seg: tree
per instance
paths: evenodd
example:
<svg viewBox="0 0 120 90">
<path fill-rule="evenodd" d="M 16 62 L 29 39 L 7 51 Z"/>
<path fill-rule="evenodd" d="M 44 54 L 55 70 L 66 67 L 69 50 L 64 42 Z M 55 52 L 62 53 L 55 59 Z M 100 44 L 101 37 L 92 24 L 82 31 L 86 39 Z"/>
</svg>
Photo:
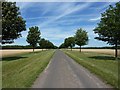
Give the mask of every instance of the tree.
<svg viewBox="0 0 120 90">
<path fill-rule="evenodd" d="M 46 45 L 47 44 L 45 39 L 43 37 L 39 42 L 40 47 L 42 50 L 42 52 L 45 47 Z"/>
<path fill-rule="evenodd" d="M 69 47 L 68 40 L 68 38 L 65 38 L 64 43 L 64 47 L 67 48 Z"/>
<path fill-rule="evenodd" d="M 48 40 L 47 40 L 46 44 L 46 48 L 49 49 L 50 49 L 54 48 L 54 44 Z"/>
<path fill-rule="evenodd" d="M 68 37 L 66 40 L 66 45 L 71 48 L 71 52 L 72 50 L 72 49 L 75 45 L 75 38 L 73 37 Z"/>
<path fill-rule="evenodd" d="M 59 49 L 57 48 L 59 47 L 54 45 L 54 49 Z"/>
<path fill-rule="evenodd" d="M 30 44 L 33 48 L 33 53 L 34 51 L 35 46 L 36 48 L 38 41 L 39 43 L 40 37 L 40 33 L 41 35 L 39 28 L 37 26 L 29 28 L 29 31 L 27 36 L 27 40 L 26 40 L 29 44 L 30 42 Z"/>
<path fill-rule="evenodd" d="M 43 37 L 39 42 L 40 48 L 42 48 L 42 50 L 46 48 L 47 49 L 53 49 L 58 47 L 56 46 L 54 46 L 54 44 L 48 40 L 45 40 Z"/>
<path fill-rule="evenodd" d="M 86 45 L 88 42 L 88 36 L 86 31 L 81 28 L 77 30 L 75 36 L 75 42 L 79 47 L 80 45 L 80 53 L 81 51 L 81 46 Z"/>
<path fill-rule="evenodd" d="M 114 45 L 115 45 L 115 56 L 117 59 L 117 49 L 119 44 L 120 46 L 120 2 L 116 3 L 115 7 L 114 7 L 110 5 L 109 7 L 105 12 L 101 14 L 101 19 L 99 24 L 98 22 L 98 26 L 94 29 L 94 32 L 98 34 L 98 37 L 95 37 L 95 39 L 101 40 L 105 42 L 107 42 L 107 44 Z"/>
<path fill-rule="evenodd" d="M 16 2 L 2 2 L 2 44 L 9 43 L 13 43 L 15 39 L 22 37 L 21 36 L 21 32 L 26 30 L 26 26 L 25 21 L 22 17 L 19 11 L 19 7 L 16 6 Z"/>
</svg>

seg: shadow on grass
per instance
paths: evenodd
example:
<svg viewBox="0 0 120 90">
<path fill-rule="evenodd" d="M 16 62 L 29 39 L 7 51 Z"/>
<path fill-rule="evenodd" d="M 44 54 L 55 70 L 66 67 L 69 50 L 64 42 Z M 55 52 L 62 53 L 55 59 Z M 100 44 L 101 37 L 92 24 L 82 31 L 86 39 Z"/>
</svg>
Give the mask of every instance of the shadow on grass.
<svg viewBox="0 0 120 90">
<path fill-rule="evenodd" d="M 90 58 L 100 60 L 115 60 L 115 57 L 109 56 L 91 56 L 93 57 L 88 57 Z"/>
<path fill-rule="evenodd" d="M 2 58 L 2 61 L 11 61 L 21 59 L 27 58 L 28 57 L 17 56 L 13 56 L 11 57 L 6 57 Z"/>
<path fill-rule="evenodd" d="M 37 51 L 33 52 L 29 52 L 29 54 L 36 54 L 42 52 L 40 51 Z"/>
</svg>

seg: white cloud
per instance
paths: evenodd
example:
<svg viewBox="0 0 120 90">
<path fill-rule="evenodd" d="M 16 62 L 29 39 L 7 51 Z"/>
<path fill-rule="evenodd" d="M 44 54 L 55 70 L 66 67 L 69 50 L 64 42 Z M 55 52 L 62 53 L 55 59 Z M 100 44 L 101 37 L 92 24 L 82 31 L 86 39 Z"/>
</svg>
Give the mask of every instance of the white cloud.
<svg viewBox="0 0 120 90">
<path fill-rule="evenodd" d="M 101 17 L 99 16 L 100 17 L 92 18 L 91 17 L 90 21 L 96 21 L 100 20 Z"/>
<path fill-rule="evenodd" d="M 116 3 L 117 2 L 109 2 L 107 3 L 101 7 L 100 8 L 100 13 L 102 13 L 110 6 L 108 5 L 112 5 Z"/>
<path fill-rule="evenodd" d="M 23 13 L 24 16 L 25 14 L 29 8 L 30 8 L 36 5 L 34 4 L 36 3 L 28 2 L 17 2 L 16 5 L 19 6 L 21 13 Z"/>
<path fill-rule="evenodd" d="M 115 2 L 108 2 L 102 6 L 98 8 L 97 7 L 93 9 L 96 9 L 99 13 L 103 13 L 109 6 L 110 5 L 115 4 Z M 88 21 L 96 21 L 100 20 L 101 16 L 93 18 L 92 18 Z"/>
<path fill-rule="evenodd" d="M 25 18 L 27 20 L 31 20 L 38 19 L 36 20 L 41 19 L 48 19 L 55 18 L 55 16 L 39 16 L 41 17 L 37 17 Z"/>
<path fill-rule="evenodd" d="M 53 40 L 57 40 L 66 38 L 70 36 L 73 36 L 74 32 L 74 30 L 64 31 L 63 32 L 62 28 L 57 28 L 59 27 L 55 28 L 43 28 L 41 31 L 42 35 L 41 33 L 41 37 Z"/>
<path fill-rule="evenodd" d="M 61 11 L 62 11 L 64 11 L 60 13 L 62 14 L 60 14 L 56 17 L 51 19 L 47 19 L 49 20 L 42 23 L 43 24 L 41 24 L 36 25 L 42 27 L 47 26 L 45 25 L 52 23 L 50 22 L 54 22 L 59 19 L 65 16 L 75 12 L 78 11 L 84 10 L 86 8 L 91 5 L 91 3 L 87 3 L 80 5 L 75 6 L 72 2 L 71 4 L 70 4 L 66 6 L 66 4 L 62 4 L 61 7 L 59 7 Z M 65 7 L 66 7 L 66 8 L 65 9 Z M 62 9 L 63 10 L 61 10 L 61 9 Z"/>
<path fill-rule="evenodd" d="M 69 25 L 77 22 L 77 23 L 81 21 L 82 20 L 96 21 L 100 19 L 100 17 L 99 17 L 88 19 L 92 16 L 86 18 L 86 16 L 87 14 L 84 15 L 84 17 L 82 17 L 78 15 L 78 19 L 76 16 L 74 18 L 73 13 L 74 13 L 78 11 L 79 11 L 79 12 L 84 10 L 89 7 L 89 6 L 94 3 L 88 3 L 88 2 L 81 4 L 77 5 L 73 3 L 64 3 L 60 5 L 56 4 L 55 7 L 53 4 L 53 7 L 50 3 L 48 4 L 46 3 L 44 7 L 44 4 L 42 8 L 44 12 L 40 12 L 41 14 L 40 18 L 39 16 L 37 17 L 27 18 L 25 18 L 30 20 L 32 21 L 34 19 L 41 19 L 45 18 L 45 21 L 43 22 L 40 21 L 42 20 L 36 20 L 38 21 L 36 25 L 40 27 L 41 35 L 41 37 L 49 40 L 58 45 L 59 42 L 59 44 L 66 38 L 72 36 L 75 34 L 75 30 L 77 30 L 76 25 L 74 29 L 72 25 L 70 26 L 72 27 L 62 27 L 58 26 L 61 24 L 65 24 L 64 23 Z M 94 24 L 93 27 L 89 27 L 85 25 L 86 26 L 81 28 L 86 29 L 84 30 L 88 31 L 88 33 L 90 37 L 91 40 L 94 36 L 95 38 L 95 34 L 91 31 L 93 31 Z M 27 12 L 27 9 L 25 8 L 28 8 L 34 5 L 35 4 L 27 3 L 29 4 L 20 5 L 21 9 Z M 22 32 L 23 39 L 24 38 L 26 38 L 28 31 L 24 31 L 26 32 Z M 53 16 L 51 15 L 47 16 L 50 11 L 53 15 Z M 92 17 L 98 16 L 98 13 L 94 15 L 92 12 L 93 16 Z M 35 9 L 36 11 L 36 9 L 40 9 L 41 5 L 40 7 Z M 66 17 L 67 17 L 67 19 L 63 19 Z M 39 5 L 39 4 L 40 3 L 36 4 Z M 42 16 L 43 14 L 43 18 Z M 55 8 L 56 7 L 58 8 Z"/>
<path fill-rule="evenodd" d="M 22 31 L 21 34 L 22 34 L 22 38 L 25 38 L 25 40 L 28 34 L 29 28 L 27 28 L 26 31 Z"/>
<path fill-rule="evenodd" d="M 30 3 L 28 2 L 17 2 L 17 4 L 16 2 L 17 6 L 19 6 L 21 10 L 24 10 L 30 7 Z"/>
<path fill-rule="evenodd" d="M 57 28 L 59 27 L 55 28 L 45 28 L 41 29 L 41 38 L 44 38 L 51 41 L 56 45 L 58 46 L 63 42 L 64 42 L 65 37 L 66 38 L 74 35 L 74 30 L 71 30 L 63 31 L 62 28 Z"/>
</svg>

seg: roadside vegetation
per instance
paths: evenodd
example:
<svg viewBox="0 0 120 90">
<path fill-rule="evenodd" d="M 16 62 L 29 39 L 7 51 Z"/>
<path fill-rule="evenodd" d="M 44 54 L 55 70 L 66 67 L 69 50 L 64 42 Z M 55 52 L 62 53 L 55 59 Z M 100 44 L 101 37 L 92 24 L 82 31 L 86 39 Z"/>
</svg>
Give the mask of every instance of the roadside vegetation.
<svg viewBox="0 0 120 90">
<path fill-rule="evenodd" d="M 71 37 L 66 38 L 59 48 L 71 48 L 71 50 L 77 45 L 80 47 L 80 52 L 77 51 L 64 51 L 65 53 L 74 59 L 74 60 L 90 70 L 92 72 L 96 74 L 102 78 L 108 83 L 115 87 L 118 87 L 118 62 L 116 62 L 120 59 L 119 57 L 118 50 L 120 46 L 120 1 L 113 6 L 110 5 L 108 9 L 103 13 L 101 13 L 101 17 L 100 22 L 99 22 L 94 30 L 93 29 L 94 33 L 98 35 L 98 37 L 95 37 L 95 39 L 103 41 L 110 45 L 114 46 L 115 52 L 115 57 L 103 54 L 100 54 L 92 52 L 91 53 L 87 52 L 86 53 L 82 52 L 81 51 L 82 46 L 87 45 L 89 40 L 89 34 L 82 28 L 77 29 L 75 34 Z M 52 56 L 54 52 L 54 50 L 45 50 L 47 51 L 43 51 L 31 53 L 22 54 L 15 56 L 8 57 L 4 57 L 2 62 L 2 66 L 3 74 L 2 72 L 3 83 L 3 87 L 7 88 L 16 88 L 20 87 L 21 88 L 30 87 L 36 78 L 44 69 L 48 63 Z M 2 46 L 6 49 L 11 48 L 17 49 L 18 47 L 21 49 L 25 48 L 23 49 L 33 48 L 33 52 L 35 48 L 48 49 L 53 49 L 57 48 L 53 43 L 48 40 L 46 40 L 42 37 L 40 36 L 41 34 L 38 26 L 30 26 L 26 40 L 29 44 L 29 46 L 6 46 L 3 45 L 6 44 L 10 44 L 15 42 L 13 41 L 21 37 L 22 37 L 22 32 L 27 30 L 26 29 L 26 23 L 27 23 L 21 15 L 20 10 L 18 6 L 16 6 L 16 2 L 3 2 L 2 5 L 2 36 L 0 37 Z"/>
<path fill-rule="evenodd" d="M 101 13 L 101 17 L 100 21 L 97 25 L 97 27 L 93 30 L 96 35 L 97 33 L 97 37 L 94 37 L 95 39 L 106 42 L 108 44 L 114 46 L 115 51 L 115 55 L 116 61 L 118 57 L 118 53 L 119 49 L 118 51 L 120 44 L 120 37 L 119 39 L 120 33 L 120 28 L 119 30 L 120 26 L 120 2 L 118 2 L 114 5 L 116 6 L 109 5 L 109 8 L 107 9 L 106 10 L 104 13 Z M 70 39 L 69 41 L 67 37 L 64 41 L 65 42 L 61 44 L 59 48 L 71 48 L 72 51 L 72 49 L 75 45 L 75 44 L 79 46 L 80 46 L 80 53 L 81 51 L 81 46 L 87 45 L 89 40 L 88 34 L 87 34 L 86 30 L 85 30 L 81 28 L 79 29 L 77 29 L 77 30 L 73 38 L 74 38 L 71 43 L 71 40 Z"/>
<path fill-rule="evenodd" d="M 28 33 L 26 41 L 30 44 L 30 46 L 34 47 L 33 48 L 33 53 L 35 48 L 36 47 L 39 40 L 40 40 L 40 36 L 41 34 L 39 29 L 40 28 L 36 26 L 34 27 L 30 27 Z"/>
<path fill-rule="evenodd" d="M 109 55 L 102 54 L 93 52 L 87 52 L 81 53 L 78 51 L 76 51 L 64 50 L 65 53 L 72 58 L 78 63 L 89 70 L 91 70 L 89 71 L 95 74 L 99 76 L 98 77 L 102 78 L 105 82 L 111 85 L 116 88 L 118 87 L 118 61 L 114 59 L 116 58 Z M 120 61 L 120 58 L 118 58 L 119 59 Z"/>
<path fill-rule="evenodd" d="M 114 45 L 115 47 L 115 57 L 117 60 L 118 56 L 118 47 L 120 44 L 120 2 L 117 2 L 115 5 L 115 6 L 110 5 L 108 9 L 103 13 L 101 13 L 101 19 L 99 23 L 98 23 L 96 28 L 93 30 L 95 34 L 96 32 L 98 35 L 99 36 L 95 37 L 95 39 L 100 40 L 106 42 L 108 43 L 106 44 Z"/>
<path fill-rule="evenodd" d="M 2 75 L 3 83 L 2 81 L 3 88 L 22 88 L 31 87 L 31 86 L 36 79 L 39 74 L 43 71 L 49 62 L 53 55 L 55 50 L 46 50 L 44 51 L 40 51 L 32 53 L 31 51 L 31 53 L 21 54 L 16 56 L 10 57 L 4 57 L 2 61 L 2 71 L 3 69 Z"/>
<path fill-rule="evenodd" d="M 88 36 L 88 35 L 86 31 L 81 28 L 77 30 L 74 37 L 71 37 L 65 38 L 64 43 L 63 43 L 58 47 L 61 48 L 71 48 L 71 50 L 72 52 L 72 48 L 75 47 L 75 44 L 79 46 L 80 48 L 80 53 L 81 51 L 81 46 L 87 45 L 88 43 L 88 39 L 89 41 Z"/>
</svg>

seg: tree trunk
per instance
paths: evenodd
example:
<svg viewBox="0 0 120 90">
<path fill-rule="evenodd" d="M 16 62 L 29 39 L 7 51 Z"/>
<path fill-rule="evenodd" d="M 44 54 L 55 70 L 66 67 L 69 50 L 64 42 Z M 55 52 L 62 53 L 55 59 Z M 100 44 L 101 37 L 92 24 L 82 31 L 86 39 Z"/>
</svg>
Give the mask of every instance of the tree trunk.
<svg viewBox="0 0 120 90">
<path fill-rule="evenodd" d="M 115 49 L 115 59 L 117 59 L 118 53 L 117 51 L 118 47 L 117 42 L 116 40 Z"/>
<path fill-rule="evenodd" d="M 34 46 L 33 48 L 33 53 L 34 51 Z"/>
<path fill-rule="evenodd" d="M 81 45 L 80 47 L 80 53 L 81 51 Z"/>
<path fill-rule="evenodd" d="M 42 50 L 43 52 L 43 47 Z"/>
<path fill-rule="evenodd" d="M 71 50 L 72 52 L 72 47 Z"/>
</svg>

